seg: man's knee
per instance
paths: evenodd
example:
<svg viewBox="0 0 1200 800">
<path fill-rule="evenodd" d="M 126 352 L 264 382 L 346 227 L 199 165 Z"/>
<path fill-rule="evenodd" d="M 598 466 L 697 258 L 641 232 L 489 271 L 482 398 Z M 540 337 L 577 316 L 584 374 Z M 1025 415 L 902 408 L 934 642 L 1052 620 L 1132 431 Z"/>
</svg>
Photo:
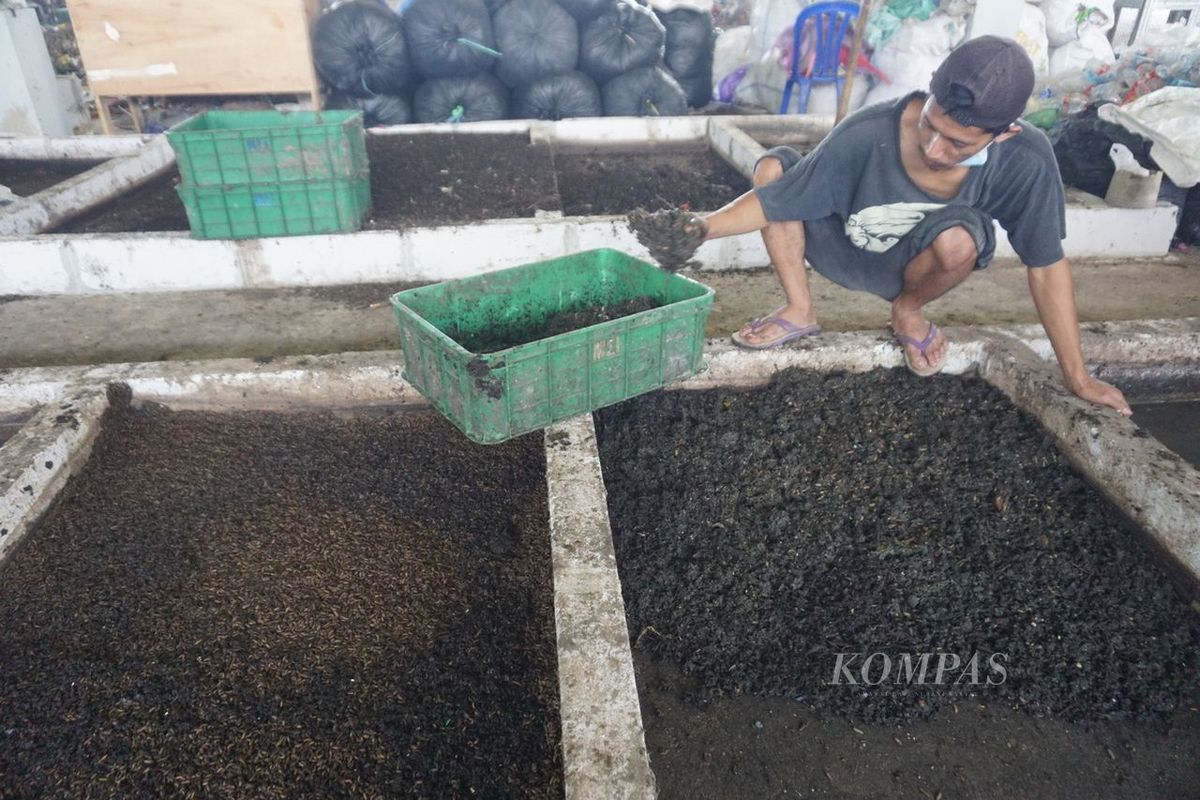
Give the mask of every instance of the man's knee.
<svg viewBox="0 0 1200 800">
<path fill-rule="evenodd" d="M 783 169 L 782 162 L 777 158 L 773 156 L 764 156 L 759 160 L 754 169 L 752 181 L 755 187 L 762 186 L 772 182 L 780 177 L 783 173 Z"/>
<path fill-rule="evenodd" d="M 978 248 L 973 235 L 962 226 L 958 225 L 947 229 L 936 237 L 931 248 L 936 258 L 936 262 L 939 267 L 946 270 L 957 271 L 974 268 L 978 260 L 979 254 Z"/>
</svg>

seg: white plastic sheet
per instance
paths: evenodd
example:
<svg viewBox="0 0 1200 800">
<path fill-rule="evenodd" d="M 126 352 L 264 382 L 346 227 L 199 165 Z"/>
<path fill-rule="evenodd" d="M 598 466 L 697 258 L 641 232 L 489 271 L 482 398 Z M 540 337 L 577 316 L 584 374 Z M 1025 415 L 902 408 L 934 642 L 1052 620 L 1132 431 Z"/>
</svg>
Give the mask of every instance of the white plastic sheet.
<svg viewBox="0 0 1200 800">
<path fill-rule="evenodd" d="M 953 48 L 962 41 L 966 33 L 966 24 L 962 18 L 936 13 L 925 21 L 908 20 L 892 38 L 873 55 L 872 61 L 877 68 L 890 78 L 891 83 L 878 83 L 866 97 L 866 105 L 900 97 L 916 90 L 927 90 L 933 73 Z"/>
<path fill-rule="evenodd" d="M 1049 75 L 1055 77 L 1073 73 L 1080 73 L 1091 65 L 1099 66 L 1112 63 L 1116 60 L 1113 48 L 1103 33 L 1097 30 L 1084 30 L 1078 39 L 1056 48 L 1051 52 L 1049 62 Z"/>
<path fill-rule="evenodd" d="M 1091 30 L 1107 33 L 1114 23 L 1114 0 L 1044 0 L 1041 5 L 1045 16 L 1048 39 L 1051 47 L 1061 47 L 1079 38 L 1084 31 Z"/>
<path fill-rule="evenodd" d="M 718 36 L 714 48 L 714 63 L 713 68 L 714 82 L 718 84 L 740 67 L 751 62 L 752 40 L 753 36 L 751 27 L 746 25 L 731 28 L 721 32 Z"/>
<path fill-rule="evenodd" d="M 1044 13 L 1040 7 L 1030 2 L 1026 2 L 1023 9 L 1021 22 L 1017 32 L 1016 39 L 1028 53 L 1034 65 L 1036 75 L 1040 78 L 1049 75 L 1049 44 L 1046 29 L 1046 21 Z"/>
<path fill-rule="evenodd" d="M 1200 88 L 1176 87 L 1165 87 L 1144 96 L 1124 106 L 1109 104 L 1102 106 L 1098 111 L 1100 118 L 1119 125 L 1152 141 L 1150 155 L 1175 185 L 1186 188 L 1200 184 Z"/>
</svg>

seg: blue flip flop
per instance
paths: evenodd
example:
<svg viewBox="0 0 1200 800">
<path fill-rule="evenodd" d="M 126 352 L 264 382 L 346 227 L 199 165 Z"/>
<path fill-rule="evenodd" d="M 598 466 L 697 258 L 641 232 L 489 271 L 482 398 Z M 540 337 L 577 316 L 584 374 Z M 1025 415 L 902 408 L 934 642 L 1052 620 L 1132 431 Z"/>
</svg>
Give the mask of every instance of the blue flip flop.
<svg viewBox="0 0 1200 800">
<path fill-rule="evenodd" d="M 927 335 L 921 340 L 899 333 L 892 329 L 893 338 L 902 345 L 902 351 L 908 370 L 921 377 L 928 377 L 941 371 L 944 366 L 948 350 L 937 363 L 928 363 L 927 351 L 934 341 L 939 331 L 936 325 L 931 322 Z M 926 358 L 927 366 L 920 368 L 915 367 L 908 350 L 903 348 L 903 345 L 908 345 L 916 348 L 921 355 Z"/>
<path fill-rule="evenodd" d="M 819 335 L 822 331 L 821 325 L 815 324 L 804 327 L 800 327 L 776 315 L 773 315 L 754 320 L 750 323 L 750 332 L 755 333 L 773 324 L 777 326 L 784 332 L 773 339 L 758 343 L 750 343 L 743 339 L 739 331 L 731 335 L 732 341 L 740 347 L 753 350 L 762 350 L 775 348 L 797 339 Z"/>
</svg>

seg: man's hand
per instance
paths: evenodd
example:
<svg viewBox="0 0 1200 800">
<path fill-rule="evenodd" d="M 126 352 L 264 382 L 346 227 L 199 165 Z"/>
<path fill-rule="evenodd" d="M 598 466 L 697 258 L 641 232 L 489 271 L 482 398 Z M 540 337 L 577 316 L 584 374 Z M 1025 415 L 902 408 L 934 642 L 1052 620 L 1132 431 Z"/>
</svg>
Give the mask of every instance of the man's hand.
<svg viewBox="0 0 1200 800">
<path fill-rule="evenodd" d="M 1131 416 L 1133 412 L 1129 404 L 1120 390 L 1112 385 L 1089 376 L 1076 385 L 1070 387 L 1074 394 L 1093 403 L 1110 407 L 1127 417 Z"/>
<path fill-rule="evenodd" d="M 1049 338 L 1063 373 L 1067 385 L 1074 394 L 1088 401 L 1113 408 L 1125 416 L 1132 416 L 1132 410 L 1120 390 L 1088 374 L 1082 352 L 1073 281 L 1068 262 L 1064 259 L 1050 266 L 1028 269 L 1028 279 L 1031 293 L 1040 318 Z"/>
</svg>

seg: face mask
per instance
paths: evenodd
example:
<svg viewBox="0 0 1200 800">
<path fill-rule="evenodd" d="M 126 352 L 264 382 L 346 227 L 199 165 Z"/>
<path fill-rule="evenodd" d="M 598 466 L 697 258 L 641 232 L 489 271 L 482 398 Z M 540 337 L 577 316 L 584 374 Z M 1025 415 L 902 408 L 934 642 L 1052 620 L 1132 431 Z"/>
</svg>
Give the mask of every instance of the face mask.
<svg viewBox="0 0 1200 800">
<path fill-rule="evenodd" d="M 988 159 L 988 151 L 990 144 L 974 155 L 958 163 L 957 166 L 968 167 L 975 167 L 984 165 Z"/>
</svg>

